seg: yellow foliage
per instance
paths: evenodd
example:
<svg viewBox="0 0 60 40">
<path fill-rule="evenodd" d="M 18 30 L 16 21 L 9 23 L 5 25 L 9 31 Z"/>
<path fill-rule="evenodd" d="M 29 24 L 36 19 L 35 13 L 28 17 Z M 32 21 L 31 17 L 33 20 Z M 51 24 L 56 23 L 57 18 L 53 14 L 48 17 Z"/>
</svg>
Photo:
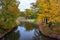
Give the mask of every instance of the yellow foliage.
<svg viewBox="0 0 60 40">
<path fill-rule="evenodd" d="M 39 21 L 44 20 L 42 19 L 46 17 L 47 19 L 48 17 L 48 21 L 51 22 L 57 22 L 55 21 L 60 22 L 59 17 L 60 19 L 60 0 L 49 0 L 49 3 L 48 0 L 37 0 L 37 6 L 39 9 L 42 8 L 42 14 L 38 14 L 37 21 Z M 59 16 L 58 17 L 58 15 L 59 15 Z"/>
</svg>

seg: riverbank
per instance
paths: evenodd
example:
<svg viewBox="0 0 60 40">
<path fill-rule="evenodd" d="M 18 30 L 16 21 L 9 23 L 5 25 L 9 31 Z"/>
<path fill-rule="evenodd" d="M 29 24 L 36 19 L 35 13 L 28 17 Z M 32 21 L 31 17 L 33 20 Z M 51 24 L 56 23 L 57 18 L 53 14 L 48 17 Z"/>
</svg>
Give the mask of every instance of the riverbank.
<svg viewBox="0 0 60 40">
<path fill-rule="evenodd" d="M 53 29 L 49 28 L 48 24 L 38 24 L 39 29 L 43 35 L 44 35 L 51 38 L 60 39 L 60 34 L 55 30 L 58 30 L 54 27 Z"/>
<path fill-rule="evenodd" d="M 24 17 L 18 17 L 16 21 L 17 24 L 21 24 L 19 23 L 24 22 L 34 23 L 36 19 L 27 19 Z"/>
<path fill-rule="evenodd" d="M 4 33 L 0 33 L 0 39 L 1 39 L 10 33 L 15 29 L 18 27 L 17 26 L 13 27 L 13 28 L 3 32 Z"/>
<path fill-rule="evenodd" d="M 16 29 L 15 28 L 9 31 L 9 32 L 3 36 L 2 38 L 6 40 L 15 40 L 16 39 L 17 40 L 17 37 L 18 39 L 21 38 L 21 40 L 25 39 L 24 40 L 27 39 L 28 40 L 28 39 L 42 40 L 42 39 L 45 40 L 46 39 L 46 40 L 55 40 L 53 38 L 50 38 L 50 37 L 45 37 L 45 35 L 41 34 L 41 32 L 36 31 L 38 29 L 37 27 L 39 26 L 37 24 L 33 24 L 33 23 L 22 23 L 22 24 L 20 24 Z M 32 34 L 34 35 L 32 36 Z M 32 38 L 30 38 L 31 36 Z M 32 32 L 34 32 L 32 33 Z M 25 35 L 27 35 L 25 36 Z M 22 37 L 22 36 L 24 36 Z M 12 32 L 13 32 L 13 33 Z M 27 33 L 27 34 L 26 34 Z M 31 34 L 30 33 L 31 33 Z M 29 35 L 28 34 L 29 34 Z M 21 35 L 21 36 L 20 36 Z M 43 35 L 43 36 L 42 35 Z"/>
</svg>

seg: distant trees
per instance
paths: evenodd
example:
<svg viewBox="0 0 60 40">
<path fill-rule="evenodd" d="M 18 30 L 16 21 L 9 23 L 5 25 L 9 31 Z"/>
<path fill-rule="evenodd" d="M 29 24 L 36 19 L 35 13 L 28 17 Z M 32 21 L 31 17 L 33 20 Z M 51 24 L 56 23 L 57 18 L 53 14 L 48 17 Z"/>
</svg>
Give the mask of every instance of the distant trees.
<svg viewBox="0 0 60 40">
<path fill-rule="evenodd" d="M 18 5 L 16 0 L 0 0 L 0 8 L 1 6 L 0 13 L 0 27 L 1 27 L 5 29 L 9 29 L 16 25 L 16 21 L 15 21 L 17 17 L 18 17 L 20 12 L 18 8 Z"/>
<path fill-rule="evenodd" d="M 32 14 L 33 10 L 29 9 L 27 9 L 24 11 L 26 18 L 30 18 L 31 14 Z"/>
<path fill-rule="evenodd" d="M 32 14 L 33 14 L 33 10 L 29 9 L 25 9 L 25 11 L 24 12 L 20 12 L 20 16 L 22 16 L 28 19 L 29 19 Z"/>
<path fill-rule="evenodd" d="M 31 8 L 33 11 L 32 15 L 30 16 L 32 19 L 36 19 L 37 17 L 37 13 L 38 9 L 36 3 L 31 3 L 32 7 L 31 5 Z"/>
</svg>

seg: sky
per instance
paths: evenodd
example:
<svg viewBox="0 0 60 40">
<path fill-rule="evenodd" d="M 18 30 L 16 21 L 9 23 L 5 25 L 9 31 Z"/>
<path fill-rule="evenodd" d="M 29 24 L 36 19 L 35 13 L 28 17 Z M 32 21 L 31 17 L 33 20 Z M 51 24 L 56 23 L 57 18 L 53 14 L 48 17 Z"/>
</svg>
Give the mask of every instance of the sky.
<svg viewBox="0 0 60 40">
<path fill-rule="evenodd" d="M 24 11 L 26 9 L 30 9 L 31 6 L 30 3 L 34 2 L 35 4 L 36 0 L 17 0 L 20 1 L 19 7 L 20 11 Z"/>
</svg>

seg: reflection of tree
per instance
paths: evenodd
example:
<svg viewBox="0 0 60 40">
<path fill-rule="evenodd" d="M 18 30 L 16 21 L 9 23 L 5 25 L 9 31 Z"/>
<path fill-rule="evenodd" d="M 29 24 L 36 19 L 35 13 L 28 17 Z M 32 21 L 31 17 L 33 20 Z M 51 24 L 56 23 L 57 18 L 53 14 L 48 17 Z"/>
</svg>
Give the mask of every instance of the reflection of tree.
<svg viewBox="0 0 60 40">
<path fill-rule="evenodd" d="M 11 31 L 13 32 L 7 35 L 5 35 L 7 36 L 2 39 L 6 40 L 19 40 L 20 35 L 19 31 L 15 32 L 16 31 Z"/>
<path fill-rule="evenodd" d="M 34 33 L 34 35 L 33 40 L 40 40 L 40 35 L 39 37 L 40 34 L 37 28 Z"/>
<path fill-rule="evenodd" d="M 22 26 L 23 24 L 26 29 L 26 31 L 30 31 L 36 28 L 36 25 L 32 23 L 23 23 Z"/>
<path fill-rule="evenodd" d="M 55 39 L 54 39 L 47 37 L 42 34 L 41 33 L 37 28 L 34 33 L 35 37 L 34 35 L 33 40 L 57 40 Z"/>
</svg>

